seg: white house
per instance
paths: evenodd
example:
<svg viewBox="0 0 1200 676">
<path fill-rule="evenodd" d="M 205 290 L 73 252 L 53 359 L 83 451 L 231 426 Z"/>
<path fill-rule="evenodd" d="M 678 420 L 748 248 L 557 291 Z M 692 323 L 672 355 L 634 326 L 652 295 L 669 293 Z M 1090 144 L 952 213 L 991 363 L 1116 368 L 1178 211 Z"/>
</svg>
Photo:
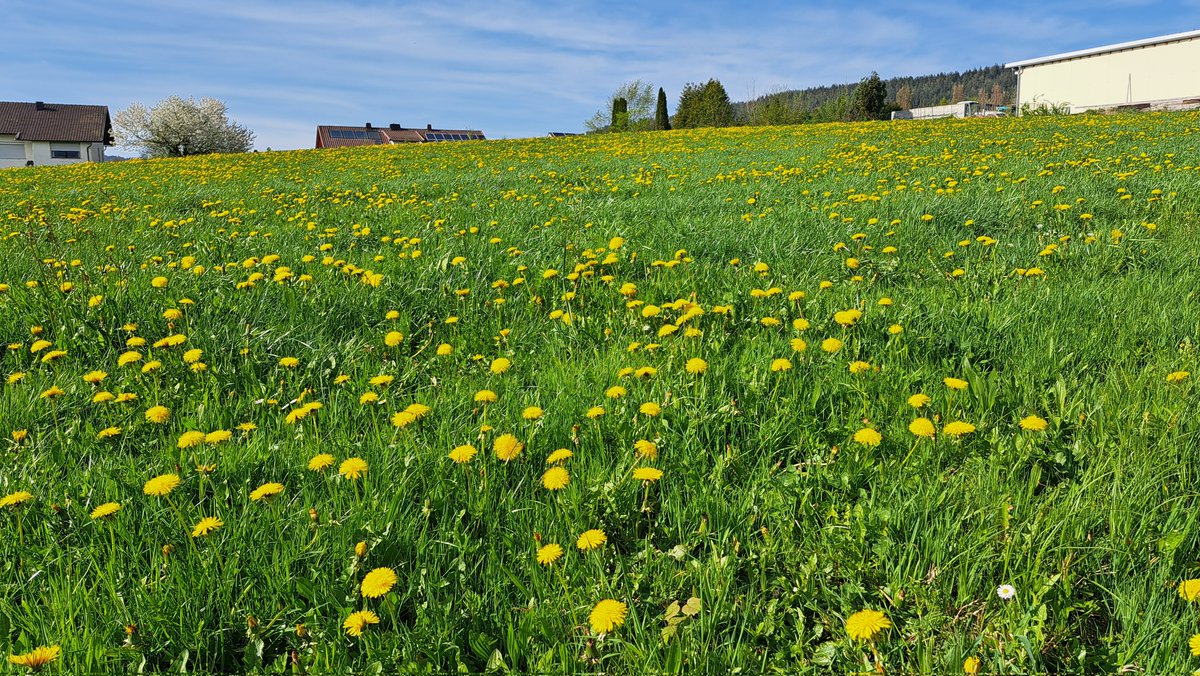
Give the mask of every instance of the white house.
<svg viewBox="0 0 1200 676">
<path fill-rule="evenodd" d="M 71 164 L 83 162 L 104 162 L 104 147 L 113 145 L 110 116 L 107 106 L 16 102 L 0 102 L 0 168 Z"/>
<path fill-rule="evenodd" d="M 1180 109 L 1200 106 L 1200 30 L 1185 32 L 1013 62 L 1004 65 L 1015 70 L 1018 76 L 1018 107 L 1043 105 L 1069 109 L 1071 113 L 1112 109 Z"/>
</svg>

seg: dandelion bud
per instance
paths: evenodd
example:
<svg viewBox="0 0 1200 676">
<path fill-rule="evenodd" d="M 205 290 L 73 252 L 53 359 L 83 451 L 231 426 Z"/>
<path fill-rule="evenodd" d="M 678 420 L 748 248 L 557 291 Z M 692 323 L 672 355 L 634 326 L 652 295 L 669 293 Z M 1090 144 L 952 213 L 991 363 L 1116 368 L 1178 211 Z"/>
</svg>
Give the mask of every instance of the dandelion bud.
<svg viewBox="0 0 1200 676">
<path fill-rule="evenodd" d="M 363 558 L 366 553 L 366 545 L 365 541 L 359 541 L 355 546 L 355 553 L 358 558 Z"/>
<path fill-rule="evenodd" d="M 313 523 L 317 523 L 319 519 L 318 513 L 315 509 L 311 508 L 309 510 L 309 518 Z"/>
<path fill-rule="evenodd" d="M 169 544 L 162 545 L 162 554 L 164 558 L 168 558 L 172 554 L 175 549 L 173 545 Z"/>
</svg>

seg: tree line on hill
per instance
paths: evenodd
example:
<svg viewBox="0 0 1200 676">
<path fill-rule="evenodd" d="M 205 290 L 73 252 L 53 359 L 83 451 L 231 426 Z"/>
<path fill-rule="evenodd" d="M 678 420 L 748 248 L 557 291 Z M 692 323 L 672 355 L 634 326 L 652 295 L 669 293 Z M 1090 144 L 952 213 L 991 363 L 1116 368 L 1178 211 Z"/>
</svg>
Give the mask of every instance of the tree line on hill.
<svg viewBox="0 0 1200 676">
<path fill-rule="evenodd" d="M 1015 97 L 1016 74 L 998 65 L 964 71 L 923 76 L 882 79 L 874 72 L 857 83 L 778 91 L 744 102 L 732 102 L 719 80 L 711 79 L 705 83 L 688 83 L 681 93 L 673 116 L 668 115 L 665 91 L 650 84 L 639 79 L 624 84 L 613 94 L 611 112 L 602 109 L 584 123 L 589 132 L 665 130 L 673 128 L 717 127 L 741 125 L 764 126 L 840 121 L 881 120 L 889 118 L 892 111 L 970 100 L 998 106 L 1010 105 Z"/>
</svg>

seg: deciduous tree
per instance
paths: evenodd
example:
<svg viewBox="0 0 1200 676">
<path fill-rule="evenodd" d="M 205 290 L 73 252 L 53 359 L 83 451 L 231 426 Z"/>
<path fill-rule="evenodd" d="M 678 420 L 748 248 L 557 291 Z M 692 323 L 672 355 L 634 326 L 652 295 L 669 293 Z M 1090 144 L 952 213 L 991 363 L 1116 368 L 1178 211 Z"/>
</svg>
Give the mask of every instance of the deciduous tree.
<svg viewBox="0 0 1200 676">
<path fill-rule="evenodd" d="M 187 99 L 172 95 L 149 108 L 140 103 L 133 103 L 126 109 L 118 112 L 113 118 L 114 137 L 117 145 L 139 149 L 145 157 L 160 157 L 218 153 L 230 153 L 247 152 L 253 147 L 254 135 L 249 129 L 228 120 L 226 104 L 213 98 Z"/>
<path fill-rule="evenodd" d="M 633 130 L 647 130 L 651 128 L 654 122 L 655 100 L 655 88 L 653 84 L 637 79 L 622 84 L 611 96 L 609 102 L 622 97 L 627 101 L 628 129 Z M 603 131 L 608 129 L 612 119 L 610 109 L 606 107 L 596 111 L 593 116 L 584 122 L 588 131 Z"/>
</svg>

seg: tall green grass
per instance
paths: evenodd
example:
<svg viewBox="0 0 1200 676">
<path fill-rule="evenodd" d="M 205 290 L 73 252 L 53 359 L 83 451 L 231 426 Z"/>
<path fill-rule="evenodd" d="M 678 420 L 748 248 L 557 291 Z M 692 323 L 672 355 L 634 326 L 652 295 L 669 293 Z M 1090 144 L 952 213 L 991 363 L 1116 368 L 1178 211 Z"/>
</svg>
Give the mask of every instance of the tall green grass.
<svg viewBox="0 0 1200 676">
<path fill-rule="evenodd" d="M 0 643 L 9 655 L 58 644 L 63 654 L 49 668 L 68 673 L 154 672 L 753 671 L 861 670 L 955 672 L 976 655 L 985 672 L 1191 670 L 1188 637 L 1200 632 L 1196 611 L 1175 589 L 1198 574 L 1194 379 L 1167 383 L 1167 375 L 1197 367 L 1197 114 L 1131 116 L 804 126 L 209 157 L 0 172 L 1 375 L 27 374 L 0 389 L 0 496 L 27 489 L 35 499 L 0 511 Z M 865 608 L 881 610 L 893 625 L 866 643 L 846 636 L 845 618 Z M 914 417 L 973 423 L 971 435 L 918 440 L 907 429 Z M 625 624 L 600 637 L 588 625 L 591 608 L 606 597 L 628 604 Z M 305 467 L 318 452 L 370 463 L 358 482 Z M 552 493 L 539 483 L 549 452 L 570 448 L 570 485 Z M 392 567 L 400 581 L 383 599 L 363 599 L 358 585 L 374 567 Z M 183 431 L 232 430 L 224 444 L 177 448 Z M 527 444 L 516 461 L 498 461 L 490 444 L 505 432 Z M 144 495 L 145 481 L 174 471 L 183 483 L 166 497 Z M 341 622 L 364 607 L 381 621 L 350 638 Z M 417 423 L 396 429 L 390 416 L 416 402 L 433 409 Z M 537 543 L 560 543 L 567 553 L 551 567 L 536 562 Z M 604 547 L 579 552 L 574 540 L 590 527 L 606 531 Z M 249 492 L 272 480 L 287 488 L 267 504 L 249 501 Z M 701 610 L 672 625 L 667 608 L 696 597 Z M 630 472 L 647 464 L 665 471 L 661 481 L 643 486 Z M 461 467 L 446 454 L 469 442 L 481 453 Z M 92 403 L 98 390 L 138 395 L 131 403 Z M 226 524 L 206 538 L 189 537 L 206 515 Z M 91 520 L 90 510 L 110 500 L 123 505 L 112 519 Z M 1045 432 L 1022 431 L 1017 421 L 1034 414 L 1049 422 Z M 208 370 L 193 373 L 180 356 L 197 347 Z M 883 434 L 876 448 L 852 441 L 864 426 Z M 289 425 L 286 414 L 312 400 L 323 407 Z M 834 312 L 861 308 L 856 326 L 838 326 Z M 143 416 L 156 403 L 172 409 L 161 426 Z M 656 443 L 656 461 L 635 456 L 636 440 Z M 659 338 L 693 304 L 705 312 Z M 186 334 L 185 346 L 152 348 L 168 334 Z M 497 376 L 487 366 L 501 355 L 514 365 Z M 708 361 L 704 375 L 685 372 L 691 357 Z M 499 394 L 491 406 L 472 401 L 481 388 Z M 918 391 L 932 399 L 921 411 L 905 402 Z M 129 348 L 144 356 L 130 367 L 116 362 Z M 644 401 L 663 405 L 656 418 L 637 412 Z M 835 355 L 821 351 L 826 337 L 845 341 Z M 81 378 L 97 368 L 109 376 L 97 386 Z M 666 308 L 650 318 L 631 299 Z M 970 383 L 962 392 L 942 384 L 951 375 Z M 528 405 L 546 410 L 537 421 L 521 417 Z M 395 376 L 385 388 L 367 383 L 379 373 Z M 618 375 L 645 365 L 654 376 Z M 629 396 L 605 397 L 619 383 Z"/>
</svg>

